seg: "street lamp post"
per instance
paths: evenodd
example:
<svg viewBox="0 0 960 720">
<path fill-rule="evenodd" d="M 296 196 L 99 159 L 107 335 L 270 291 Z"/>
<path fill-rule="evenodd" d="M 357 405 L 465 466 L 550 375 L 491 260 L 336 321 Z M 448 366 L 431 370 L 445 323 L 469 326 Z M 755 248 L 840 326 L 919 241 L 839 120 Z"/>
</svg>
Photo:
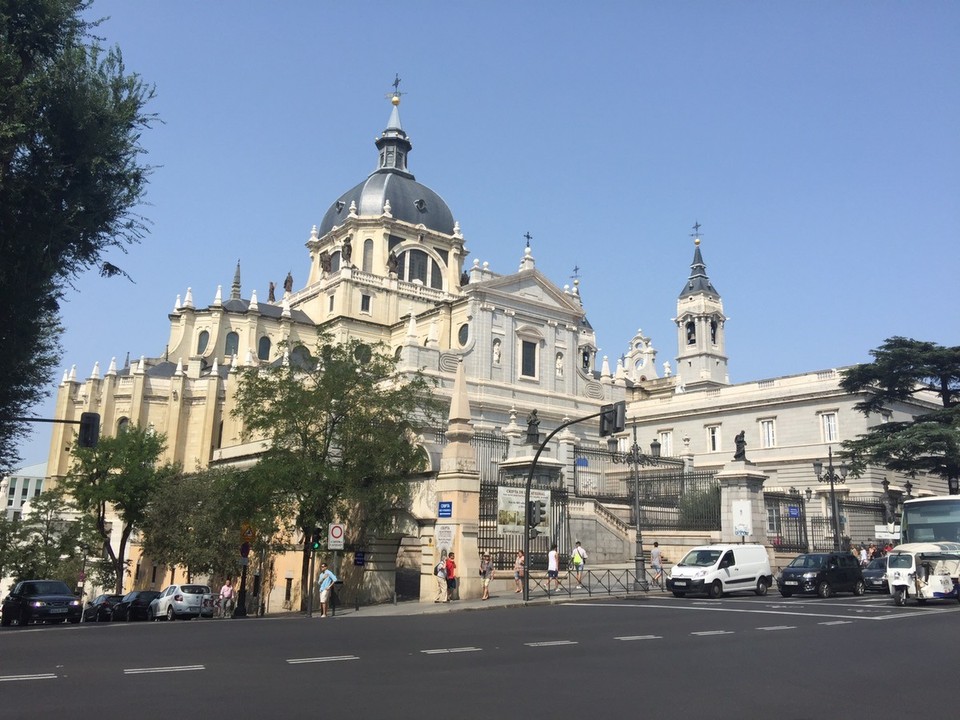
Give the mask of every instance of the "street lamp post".
<svg viewBox="0 0 960 720">
<path fill-rule="evenodd" d="M 661 444 L 655 439 L 651 444 L 651 452 L 649 456 L 641 452 L 637 440 L 637 429 L 635 423 L 633 427 L 633 441 L 629 452 L 622 456 L 622 461 L 628 463 L 631 467 L 631 473 L 634 486 L 634 509 L 636 521 L 635 575 L 634 591 L 647 591 L 649 587 L 646 577 L 645 561 L 643 547 L 640 496 L 640 477 L 639 466 L 644 465 L 652 465 L 656 464 L 660 455 Z M 615 450 L 616 440 L 612 437 L 609 441 L 611 450 Z M 616 454 L 613 462 L 619 461 Z"/>
<path fill-rule="evenodd" d="M 828 446 L 828 465 L 825 473 L 823 467 L 823 463 L 818 460 L 813 463 L 815 473 L 819 482 L 830 483 L 830 496 L 833 516 L 832 521 L 834 533 L 834 550 L 840 550 L 840 536 L 839 513 L 835 489 L 835 484 L 843 484 L 849 471 L 847 465 L 840 465 L 838 474 L 835 470 L 832 458 L 832 446 Z"/>
</svg>

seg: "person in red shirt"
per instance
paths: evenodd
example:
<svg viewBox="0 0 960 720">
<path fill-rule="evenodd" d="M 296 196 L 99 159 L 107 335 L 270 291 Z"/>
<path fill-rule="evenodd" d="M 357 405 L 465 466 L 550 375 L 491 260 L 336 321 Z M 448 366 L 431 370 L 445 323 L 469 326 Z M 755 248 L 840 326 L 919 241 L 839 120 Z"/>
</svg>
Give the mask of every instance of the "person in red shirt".
<svg viewBox="0 0 960 720">
<path fill-rule="evenodd" d="M 446 562 L 446 577 L 448 593 L 448 600 L 459 600 L 457 589 L 456 566 L 454 553 L 452 552 L 448 554 Z"/>
</svg>

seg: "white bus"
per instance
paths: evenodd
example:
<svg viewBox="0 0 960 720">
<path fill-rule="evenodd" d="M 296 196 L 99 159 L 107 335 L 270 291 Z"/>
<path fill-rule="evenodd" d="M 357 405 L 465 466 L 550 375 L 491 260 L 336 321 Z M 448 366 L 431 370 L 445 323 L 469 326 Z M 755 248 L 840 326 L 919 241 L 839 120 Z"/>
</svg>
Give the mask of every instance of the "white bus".
<svg viewBox="0 0 960 720">
<path fill-rule="evenodd" d="M 960 494 L 951 496 L 939 496 L 909 499 L 904 501 L 901 522 L 901 543 L 960 542 Z"/>
</svg>

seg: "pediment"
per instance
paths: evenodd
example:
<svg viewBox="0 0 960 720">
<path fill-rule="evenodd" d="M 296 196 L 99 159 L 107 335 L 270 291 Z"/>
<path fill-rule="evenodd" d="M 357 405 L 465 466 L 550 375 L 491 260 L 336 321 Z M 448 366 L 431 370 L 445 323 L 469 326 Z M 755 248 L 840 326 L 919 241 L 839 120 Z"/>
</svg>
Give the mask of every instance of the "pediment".
<svg viewBox="0 0 960 720">
<path fill-rule="evenodd" d="M 472 292 L 482 296 L 499 307 L 533 306 L 579 317 L 585 316 L 584 310 L 574 297 L 564 292 L 537 270 L 534 269 L 492 279 L 478 284 L 471 288 Z"/>
</svg>

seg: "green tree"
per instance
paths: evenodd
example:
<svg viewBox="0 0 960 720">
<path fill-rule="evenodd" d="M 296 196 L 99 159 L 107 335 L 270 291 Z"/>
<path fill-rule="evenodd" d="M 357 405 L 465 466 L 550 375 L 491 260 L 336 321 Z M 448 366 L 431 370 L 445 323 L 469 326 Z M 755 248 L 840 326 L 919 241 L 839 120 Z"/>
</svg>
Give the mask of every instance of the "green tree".
<svg viewBox="0 0 960 720">
<path fill-rule="evenodd" d="M 244 473 L 229 469 L 208 469 L 199 472 L 172 477 L 160 486 L 152 497 L 142 522 L 138 527 L 142 532 L 144 553 L 157 562 L 170 566 L 181 565 L 192 573 L 208 573 L 215 577 L 234 577 L 238 571 L 239 550 L 242 524 L 251 520 L 258 510 L 246 507 L 239 497 Z"/>
<path fill-rule="evenodd" d="M 86 566 L 85 557 L 92 538 L 92 526 L 77 514 L 77 510 L 61 492 L 54 490 L 43 493 L 29 503 L 29 510 L 21 520 L 10 523 L 8 540 L 10 544 L 6 549 L 8 570 L 15 580 L 36 579 L 61 579 L 72 587 L 76 585 L 82 571 L 94 568 Z"/>
<path fill-rule="evenodd" d="M 176 465 L 157 465 L 166 445 L 164 435 L 138 426 L 131 426 L 114 437 L 102 437 L 95 448 L 81 448 L 77 443 L 72 448 L 73 462 L 71 470 L 62 483 L 63 490 L 70 494 L 80 511 L 92 516 L 102 548 L 102 556 L 115 574 L 116 593 L 122 592 L 124 574 L 126 567 L 126 551 L 132 530 L 143 522 L 149 505 L 157 489 L 177 477 L 181 471 Z M 120 537 L 116 548 L 112 545 L 109 515 L 112 511 L 121 523 Z"/>
<path fill-rule="evenodd" d="M 323 528 L 334 519 L 350 518 L 351 539 L 356 543 L 388 528 L 397 509 L 405 504 L 409 494 L 407 478 L 424 467 L 425 457 L 416 445 L 412 425 L 432 419 L 439 408 L 424 377 L 418 373 L 406 378 L 397 375 L 393 358 L 356 340 L 334 344 L 322 337 L 314 359 L 302 345 L 292 349 L 290 360 L 275 367 L 244 370 L 238 386 L 236 416 L 241 420 L 245 437 L 263 438 L 263 454 L 257 466 L 249 471 L 250 481 L 274 517 L 290 519 L 282 530 L 298 533 L 304 540 L 301 574 L 302 587 L 309 587 L 310 536 L 313 527 Z"/>
<path fill-rule="evenodd" d="M 102 276 L 125 274 L 102 257 L 109 249 L 126 247 L 144 237 L 146 224 L 133 210 L 144 196 L 149 170 L 142 162 L 141 134 L 155 118 L 143 111 L 154 91 L 135 74 L 127 74 L 119 49 L 103 49 L 92 33 L 97 23 L 83 20 L 91 0 L 0 0 L 0 264 L 0 346 L 5 348 L 4 362 L 0 364 L 0 470 L 17 463 L 16 442 L 27 433 L 29 425 L 5 419 L 26 415 L 29 408 L 46 395 L 45 387 L 59 359 L 59 306 L 74 277 L 97 265 Z"/>
<path fill-rule="evenodd" d="M 845 454 L 850 460 L 852 472 L 859 474 L 868 465 L 880 465 L 890 470 L 910 474 L 922 471 L 938 475 L 947 480 L 951 494 L 957 494 L 960 467 L 960 347 L 945 347 L 935 343 L 891 336 L 880 348 L 871 351 L 874 362 L 854 366 L 844 371 L 841 385 L 848 393 L 861 394 L 865 397 L 854 406 L 866 415 L 886 409 L 893 403 L 910 400 L 920 395 L 933 396 L 939 399 L 940 407 L 916 416 L 911 420 L 882 423 L 854 439 L 843 443 Z"/>
</svg>

